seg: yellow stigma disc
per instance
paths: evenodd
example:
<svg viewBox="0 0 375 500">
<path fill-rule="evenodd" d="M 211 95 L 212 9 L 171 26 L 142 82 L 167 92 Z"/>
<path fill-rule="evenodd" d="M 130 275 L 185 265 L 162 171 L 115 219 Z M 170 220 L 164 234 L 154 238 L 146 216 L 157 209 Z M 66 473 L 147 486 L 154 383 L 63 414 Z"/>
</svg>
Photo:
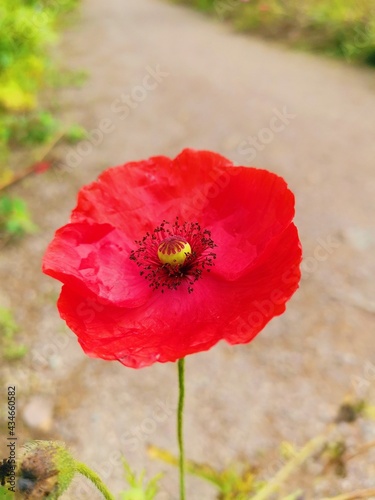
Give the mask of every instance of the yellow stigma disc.
<svg viewBox="0 0 375 500">
<path fill-rule="evenodd" d="M 181 237 L 177 236 L 170 236 L 162 241 L 158 248 L 158 257 L 160 261 L 164 264 L 169 264 L 173 266 L 179 266 L 184 264 L 189 254 L 191 254 L 191 247 L 189 243 Z"/>
</svg>

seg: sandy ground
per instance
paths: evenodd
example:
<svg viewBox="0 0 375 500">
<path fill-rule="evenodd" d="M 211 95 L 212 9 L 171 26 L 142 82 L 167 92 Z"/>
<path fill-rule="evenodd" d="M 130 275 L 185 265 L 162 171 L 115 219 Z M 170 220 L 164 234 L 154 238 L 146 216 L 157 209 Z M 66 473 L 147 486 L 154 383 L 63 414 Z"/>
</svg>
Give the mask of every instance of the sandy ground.
<svg viewBox="0 0 375 500">
<path fill-rule="evenodd" d="M 0 305 L 12 308 L 21 327 L 19 338 L 30 347 L 24 362 L 2 366 L 2 385 L 18 385 L 18 433 L 20 442 L 28 438 L 63 439 L 80 459 L 97 469 L 117 493 L 123 488 L 120 453 L 138 470 L 146 466 L 150 475 L 165 470 L 159 500 L 177 499 L 177 473 L 173 468 L 147 458 L 146 447 L 149 442 L 175 452 L 176 365 L 168 364 L 135 371 L 114 363 L 85 358 L 72 333 L 61 323 L 55 305 L 60 285 L 40 272 L 41 257 L 56 228 L 66 222 L 80 186 L 93 180 L 104 167 L 157 154 L 176 155 L 184 146 L 216 150 L 238 163 L 266 168 L 284 176 L 297 196 L 297 219 L 305 255 L 301 288 L 290 303 L 284 316 L 276 319 L 250 345 L 231 347 L 222 343 L 210 351 L 187 358 L 186 447 L 188 457 L 221 467 L 240 458 L 252 463 L 263 459 L 265 479 L 282 464 L 275 450 L 283 439 L 299 446 L 327 426 L 345 395 L 352 394 L 374 401 L 375 359 L 374 325 L 375 301 L 375 210 L 374 71 L 364 68 L 348 67 L 343 63 L 295 52 L 250 37 L 234 34 L 228 27 L 188 10 L 155 0 L 84 0 L 77 20 L 66 32 L 55 56 L 67 69 L 86 69 L 91 77 L 82 88 L 63 90 L 60 96 L 62 120 L 82 123 L 90 132 L 91 140 L 74 147 L 60 146 L 57 152 L 61 163 L 52 173 L 26 180 L 12 191 L 27 200 L 40 231 L 17 244 L 0 250 Z M 352 488 L 375 487 L 374 460 L 351 463 L 348 478 L 336 479 L 329 475 L 307 490 L 306 497 L 316 499 Z M 188 499 L 215 499 L 215 490 L 198 479 L 188 477 Z M 375 439 L 375 425 L 361 420 L 353 430 L 344 428 L 353 442 Z M 101 498 L 80 479 L 65 499 Z M 306 471 L 298 478 L 304 487 Z"/>
</svg>

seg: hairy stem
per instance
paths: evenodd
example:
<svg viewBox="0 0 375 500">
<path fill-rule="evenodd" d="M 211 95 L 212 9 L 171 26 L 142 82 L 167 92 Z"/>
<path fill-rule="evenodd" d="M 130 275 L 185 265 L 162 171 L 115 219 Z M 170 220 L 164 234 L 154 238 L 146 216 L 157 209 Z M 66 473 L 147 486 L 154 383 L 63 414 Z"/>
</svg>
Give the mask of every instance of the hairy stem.
<svg viewBox="0 0 375 500">
<path fill-rule="evenodd" d="M 180 484 L 180 500 L 185 500 L 185 460 L 184 451 L 183 428 L 183 421 L 184 399 L 185 394 L 184 375 L 184 364 L 185 360 L 183 358 L 178 361 L 179 396 L 178 404 L 177 421 L 177 431 L 179 450 L 179 462 Z"/>
<path fill-rule="evenodd" d="M 75 461 L 75 467 L 77 472 L 78 472 L 90 480 L 101 493 L 106 500 L 115 500 L 114 496 L 111 494 L 106 486 L 98 475 L 98 474 L 93 471 L 85 464 L 81 462 Z"/>
</svg>

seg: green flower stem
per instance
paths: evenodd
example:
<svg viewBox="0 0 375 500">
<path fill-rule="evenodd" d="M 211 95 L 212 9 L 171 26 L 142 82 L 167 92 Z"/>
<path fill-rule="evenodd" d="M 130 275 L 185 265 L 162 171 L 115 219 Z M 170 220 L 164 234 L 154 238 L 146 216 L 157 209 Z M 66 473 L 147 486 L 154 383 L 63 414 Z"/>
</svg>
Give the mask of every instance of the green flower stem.
<svg viewBox="0 0 375 500">
<path fill-rule="evenodd" d="M 93 471 L 85 464 L 81 462 L 75 461 L 75 467 L 76 471 L 84 476 L 92 482 L 98 490 L 102 493 L 103 497 L 107 500 L 115 500 L 114 496 L 111 494 L 106 486 L 98 475 L 98 474 Z"/>
<path fill-rule="evenodd" d="M 183 429 L 183 420 L 184 398 L 185 394 L 184 375 L 184 364 L 185 360 L 183 358 L 178 361 L 179 394 L 178 406 L 177 421 L 177 430 L 179 450 L 179 461 L 180 483 L 180 500 L 185 500 L 185 459 L 184 452 Z"/>
</svg>

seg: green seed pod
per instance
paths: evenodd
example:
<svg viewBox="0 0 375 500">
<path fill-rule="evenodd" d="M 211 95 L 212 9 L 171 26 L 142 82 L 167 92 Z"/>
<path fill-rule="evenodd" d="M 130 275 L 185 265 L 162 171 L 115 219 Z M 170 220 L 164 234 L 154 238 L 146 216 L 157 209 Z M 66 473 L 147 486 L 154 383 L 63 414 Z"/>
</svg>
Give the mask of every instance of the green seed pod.
<svg viewBox="0 0 375 500">
<path fill-rule="evenodd" d="M 50 500 L 56 500 L 69 486 L 75 474 L 75 464 L 74 460 L 62 442 L 42 441 L 33 441 L 24 445 L 22 450 L 22 454 L 18 461 L 17 468 L 17 482 L 15 500 L 36 500 L 42 498 Z"/>
</svg>

